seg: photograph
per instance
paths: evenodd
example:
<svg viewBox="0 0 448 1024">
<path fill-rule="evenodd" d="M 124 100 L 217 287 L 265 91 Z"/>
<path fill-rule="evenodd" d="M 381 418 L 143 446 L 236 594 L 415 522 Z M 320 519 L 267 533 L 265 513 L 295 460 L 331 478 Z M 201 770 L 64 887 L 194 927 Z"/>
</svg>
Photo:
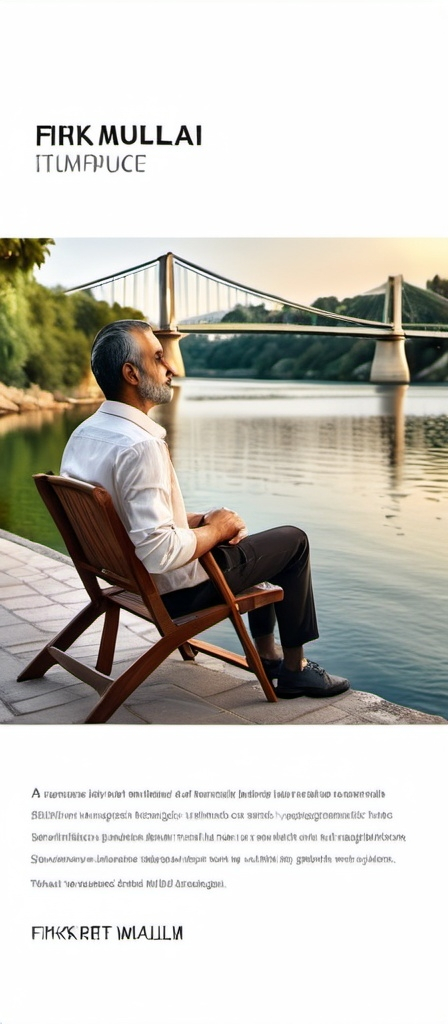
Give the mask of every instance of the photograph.
<svg viewBox="0 0 448 1024">
<path fill-rule="evenodd" d="M 0 514 L 2 554 L 2 718 L 11 724 L 112 723 L 139 724 L 437 724 L 448 719 L 448 679 L 441 622 L 447 566 L 444 540 L 448 491 L 446 402 L 448 366 L 448 240 L 439 239 L 1 239 L 1 292 L 6 358 L 2 367 L 1 490 L 8 498 Z M 86 266 L 95 277 L 80 279 Z"/>
</svg>

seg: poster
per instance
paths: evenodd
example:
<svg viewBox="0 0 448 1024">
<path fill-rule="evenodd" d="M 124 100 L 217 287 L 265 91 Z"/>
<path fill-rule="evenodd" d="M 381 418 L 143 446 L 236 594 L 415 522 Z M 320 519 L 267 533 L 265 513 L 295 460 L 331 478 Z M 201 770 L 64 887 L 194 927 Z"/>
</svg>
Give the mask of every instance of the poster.
<svg viewBox="0 0 448 1024">
<path fill-rule="evenodd" d="M 41 726 L 1 730 L 2 890 L 1 960 L 3 969 L 0 1024 L 143 1024 L 154 1020 L 161 1024 L 266 1024 L 274 1018 L 307 1024 L 445 1024 L 440 923 L 443 914 L 446 746 L 444 728 L 246 729 L 229 741 L 228 730 L 189 726 L 138 730 Z M 447 14 L 446 3 L 391 2 L 243 3 L 3 3 L 0 7 L 8 45 L 4 58 L 10 97 L 2 112 L 2 236 L 117 237 L 448 236 L 444 203 L 444 48 Z M 55 799 L 62 815 L 76 814 L 79 793 L 106 793 L 114 808 L 125 791 L 126 804 L 147 792 L 151 810 L 158 799 L 178 807 L 190 792 L 211 793 L 212 810 L 226 799 L 230 814 L 239 815 L 238 801 L 263 799 L 238 794 L 275 792 L 277 801 L 306 800 L 314 792 L 321 812 L 326 793 L 366 793 L 396 816 L 397 836 L 407 836 L 396 865 L 308 863 L 278 866 L 248 860 L 190 880 L 226 879 L 225 887 L 177 887 L 163 864 L 155 879 L 174 883 L 146 888 L 32 885 L 32 868 L 43 882 L 55 876 L 34 862 L 30 827 L 49 830 L 48 818 L 31 818 L 38 801 Z M 163 133 L 141 165 L 130 159 L 115 172 L 85 160 L 103 125 L 162 127 Z M 73 169 L 64 162 L 68 147 L 52 141 L 51 126 L 73 126 L 82 162 Z M 174 140 L 185 124 L 198 145 L 164 146 L 162 139 Z M 45 126 L 48 161 L 37 147 L 37 125 Z M 77 863 L 64 875 L 69 883 L 86 879 Z M 63 831 L 77 833 L 80 819 L 66 817 Z M 255 830 L 254 858 L 260 854 L 263 833 Z M 71 838 L 66 848 L 75 857 L 78 839 Z"/>
</svg>

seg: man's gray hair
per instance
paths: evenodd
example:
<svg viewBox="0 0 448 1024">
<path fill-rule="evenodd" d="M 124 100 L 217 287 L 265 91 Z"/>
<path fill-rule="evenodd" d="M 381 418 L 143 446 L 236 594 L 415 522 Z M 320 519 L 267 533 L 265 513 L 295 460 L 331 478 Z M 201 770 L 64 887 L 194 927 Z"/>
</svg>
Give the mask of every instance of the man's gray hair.
<svg viewBox="0 0 448 1024">
<path fill-rule="evenodd" d="M 122 367 L 128 361 L 140 368 L 140 354 L 133 331 L 143 332 L 151 328 L 149 324 L 140 320 L 123 320 L 113 322 L 102 328 L 96 336 L 92 347 L 91 360 L 92 371 L 107 400 L 118 400 L 121 393 L 123 384 Z"/>
</svg>

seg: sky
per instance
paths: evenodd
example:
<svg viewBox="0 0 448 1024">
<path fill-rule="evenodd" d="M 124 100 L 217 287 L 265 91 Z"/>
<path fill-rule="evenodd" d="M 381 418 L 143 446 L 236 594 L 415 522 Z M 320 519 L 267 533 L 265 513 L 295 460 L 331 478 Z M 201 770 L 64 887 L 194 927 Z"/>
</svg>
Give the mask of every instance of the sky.
<svg viewBox="0 0 448 1024">
<path fill-rule="evenodd" d="M 319 297 L 335 295 L 340 299 L 365 292 L 380 285 L 391 275 L 402 274 L 408 283 L 423 287 L 435 274 L 448 279 L 448 239 L 402 238 L 185 238 L 57 238 L 46 263 L 36 272 L 36 279 L 48 287 L 59 285 L 67 289 L 140 264 L 169 251 L 204 268 L 245 285 L 303 304 L 310 304 Z"/>
</svg>

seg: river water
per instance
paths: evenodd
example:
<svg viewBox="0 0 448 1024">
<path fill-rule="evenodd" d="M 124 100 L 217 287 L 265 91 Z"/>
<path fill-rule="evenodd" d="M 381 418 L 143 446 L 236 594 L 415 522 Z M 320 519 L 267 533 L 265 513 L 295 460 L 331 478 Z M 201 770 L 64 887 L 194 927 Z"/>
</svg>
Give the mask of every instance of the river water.
<svg viewBox="0 0 448 1024">
<path fill-rule="evenodd" d="M 187 379 L 176 388 L 172 405 L 158 408 L 154 416 L 167 428 L 171 454 L 178 473 L 188 509 L 198 511 L 216 505 L 227 505 L 242 514 L 251 532 L 287 523 L 304 527 L 310 538 L 320 638 L 305 650 L 329 670 L 349 677 L 355 689 L 372 691 L 392 701 L 448 717 L 447 618 L 448 388 L 441 386 L 386 386 Z M 74 425 L 92 411 L 89 406 L 65 411 L 4 417 L 0 422 L 0 527 L 63 551 L 62 544 L 31 482 L 32 472 L 58 470 L 61 452 Z M 238 649 L 230 626 L 216 627 L 215 640 Z"/>
</svg>

